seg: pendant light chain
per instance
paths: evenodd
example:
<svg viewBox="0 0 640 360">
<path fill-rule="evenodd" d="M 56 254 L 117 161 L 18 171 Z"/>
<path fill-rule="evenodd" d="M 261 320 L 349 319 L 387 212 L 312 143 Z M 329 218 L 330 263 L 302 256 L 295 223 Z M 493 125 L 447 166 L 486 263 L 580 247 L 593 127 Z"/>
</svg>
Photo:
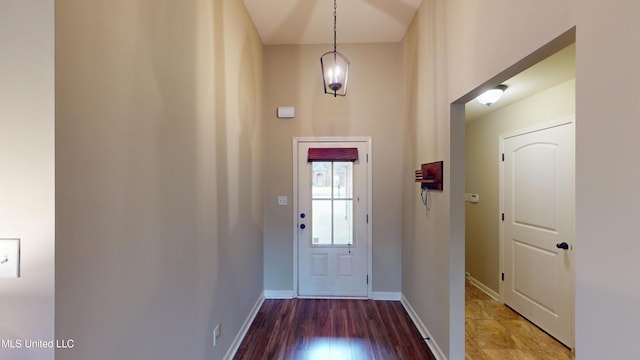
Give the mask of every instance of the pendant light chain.
<svg viewBox="0 0 640 360">
<path fill-rule="evenodd" d="M 336 51 L 337 45 L 336 47 L 337 41 L 337 0 L 334 0 L 334 52 Z"/>
</svg>

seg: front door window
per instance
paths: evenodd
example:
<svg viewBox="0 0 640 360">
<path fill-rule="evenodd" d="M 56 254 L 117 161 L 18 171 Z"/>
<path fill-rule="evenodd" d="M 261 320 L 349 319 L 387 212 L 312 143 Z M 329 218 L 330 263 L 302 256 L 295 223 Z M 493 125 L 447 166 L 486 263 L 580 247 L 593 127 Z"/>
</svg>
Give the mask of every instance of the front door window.
<svg viewBox="0 0 640 360">
<path fill-rule="evenodd" d="M 312 171 L 312 179 L 320 180 L 312 184 L 312 244 L 319 246 L 353 246 L 353 182 L 352 178 L 353 162 L 327 162 L 313 162 Z"/>
</svg>

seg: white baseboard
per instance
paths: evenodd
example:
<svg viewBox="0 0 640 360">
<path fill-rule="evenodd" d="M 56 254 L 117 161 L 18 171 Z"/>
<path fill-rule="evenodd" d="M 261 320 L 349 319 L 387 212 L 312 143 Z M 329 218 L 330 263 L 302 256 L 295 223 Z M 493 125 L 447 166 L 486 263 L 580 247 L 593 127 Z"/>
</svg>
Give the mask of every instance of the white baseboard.
<svg viewBox="0 0 640 360">
<path fill-rule="evenodd" d="M 482 291 L 495 300 L 500 302 L 500 298 L 499 294 L 494 291 L 481 282 L 476 279 L 468 273 L 466 273 L 466 277 L 470 282 L 471 284 L 475 286 Z"/>
<path fill-rule="evenodd" d="M 292 290 L 264 290 L 264 295 L 266 299 L 290 299 L 294 298 L 294 295 Z"/>
<path fill-rule="evenodd" d="M 421 320 L 409 302 L 402 293 L 401 298 L 402 304 L 421 334 L 427 345 L 437 360 L 447 360 L 446 356 L 431 335 L 427 328 Z"/>
<path fill-rule="evenodd" d="M 223 359 L 227 360 L 231 360 L 235 355 L 248 331 L 252 323 L 259 311 L 265 299 L 264 293 L 261 293 L 259 297 L 251 310 L 249 315 L 243 324 Z"/>
<path fill-rule="evenodd" d="M 401 293 L 399 292 L 373 292 L 372 295 L 372 300 L 391 301 L 400 301 L 401 299 Z"/>
</svg>

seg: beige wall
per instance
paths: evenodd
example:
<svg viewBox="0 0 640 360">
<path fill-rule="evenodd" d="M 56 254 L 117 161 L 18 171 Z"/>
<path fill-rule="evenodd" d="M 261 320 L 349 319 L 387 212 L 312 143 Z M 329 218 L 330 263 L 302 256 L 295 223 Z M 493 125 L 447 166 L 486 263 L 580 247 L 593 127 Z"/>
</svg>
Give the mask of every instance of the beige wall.
<svg viewBox="0 0 640 360">
<path fill-rule="evenodd" d="M 409 82 L 406 87 L 410 91 L 417 89 L 417 98 L 412 95 L 409 110 L 409 127 L 435 129 L 432 133 L 421 133 L 424 142 L 432 141 L 436 146 L 429 148 L 414 140 L 409 152 L 417 164 L 421 158 L 442 158 L 445 162 L 445 177 L 451 172 L 455 175 L 447 179 L 442 201 L 433 201 L 430 213 L 441 221 L 433 221 L 422 212 L 406 213 L 403 230 L 403 292 L 444 352 L 451 359 L 462 359 L 464 346 L 463 290 L 464 280 L 464 183 L 458 183 L 464 176 L 464 124 L 464 114 L 459 105 L 449 106 L 487 81 L 491 86 L 514 75 L 512 66 L 569 29 L 576 26 L 576 242 L 576 354 L 579 359 L 637 358 L 635 339 L 629 335 L 640 332 L 640 316 L 637 310 L 640 291 L 635 282 L 636 255 L 640 250 L 635 221 L 638 217 L 640 170 L 636 165 L 640 155 L 635 139 L 640 129 L 637 84 L 640 80 L 636 67 L 640 60 L 640 49 L 627 44 L 640 29 L 635 17 L 640 11 L 640 3 L 633 1 L 602 2 L 596 0 L 540 1 L 518 2 L 499 0 L 480 2 L 465 0 L 424 0 L 410 32 L 404 41 L 407 71 L 425 78 L 414 84 Z M 436 97 L 434 107 L 421 106 L 431 88 Z M 412 211 L 420 200 L 410 194 L 404 208 Z M 604 173 L 611 180 L 605 189 L 598 175 Z M 433 63 L 430 53 L 442 54 Z M 404 193 L 412 193 L 415 189 L 409 185 Z"/>
<path fill-rule="evenodd" d="M 265 51 L 265 105 L 263 115 L 265 126 L 265 139 L 264 248 L 265 254 L 264 281 L 266 290 L 291 291 L 293 286 L 293 241 L 292 237 L 293 217 L 291 201 L 287 206 L 277 206 L 277 195 L 287 195 L 292 200 L 292 137 L 352 136 L 372 136 L 373 202 L 373 266 L 372 283 L 374 291 L 400 292 L 401 194 L 402 182 L 412 182 L 412 173 L 403 173 L 401 165 L 402 154 L 403 122 L 401 95 L 401 73 L 400 44 L 371 44 L 366 45 L 339 45 L 338 50 L 344 53 L 351 61 L 348 96 L 335 98 L 323 94 L 319 58 L 331 46 L 266 46 Z M 295 106 L 295 119 L 276 119 L 276 107 L 285 105 Z"/>
<path fill-rule="evenodd" d="M 403 198 L 402 291 L 403 295 L 428 329 L 432 338 L 442 348 L 442 352 L 448 353 L 447 345 L 450 302 L 449 285 L 450 271 L 449 267 L 450 247 L 449 242 L 449 206 L 450 180 L 448 103 L 446 97 L 446 53 L 440 28 L 444 14 L 434 1 L 424 0 L 403 41 L 403 52 L 405 87 L 404 91 L 407 120 L 404 147 L 404 174 L 412 174 L 422 163 L 444 160 L 444 188 L 442 192 L 430 190 L 429 207 L 422 205 L 419 185 L 408 181 L 404 183 Z"/>
<path fill-rule="evenodd" d="M 480 194 L 480 203 L 465 203 L 466 225 L 465 230 L 466 247 L 465 270 L 474 278 L 495 292 L 499 293 L 499 223 L 498 219 L 499 209 L 499 137 L 504 134 L 536 124 L 553 120 L 575 114 L 575 79 L 574 79 L 540 92 L 520 101 L 473 120 L 466 124 L 466 192 Z"/>
<path fill-rule="evenodd" d="M 222 359 L 262 291 L 262 120 L 262 44 L 241 2 L 228 0 L 151 1 L 84 1 L 62 0 L 56 3 L 56 336 L 75 339 L 74 350 L 57 350 L 56 359 Z M 222 323 L 221 340 L 215 350 L 212 345 L 213 327 Z"/>
<path fill-rule="evenodd" d="M 53 0 L 26 1 L 16 0 L 2 0 L 0 6 L 0 116 L 0 238 L 21 238 L 21 278 L 0 278 L 0 341 L 42 340 L 49 341 L 54 339 L 54 127 L 54 43 Z M 27 349 L 24 341 L 21 348 L 12 350 L 4 346 L 0 347 L 0 358 L 17 360 L 28 359 L 40 360 L 53 359 L 53 349 Z"/>
</svg>

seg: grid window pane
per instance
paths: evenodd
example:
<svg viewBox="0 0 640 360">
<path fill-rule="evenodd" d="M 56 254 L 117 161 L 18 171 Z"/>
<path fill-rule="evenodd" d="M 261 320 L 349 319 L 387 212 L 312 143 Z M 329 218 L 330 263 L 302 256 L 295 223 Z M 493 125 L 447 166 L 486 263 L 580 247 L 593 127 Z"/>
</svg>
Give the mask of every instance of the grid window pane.
<svg viewBox="0 0 640 360">
<path fill-rule="evenodd" d="M 334 200 L 333 205 L 333 243 L 336 245 L 345 245 L 353 243 L 352 235 L 353 233 L 353 204 L 352 200 Z"/>
<path fill-rule="evenodd" d="M 322 199 L 323 200 L 312 200 L 312 245 L 332 245 L 332 211 L 331 207 L 332 203 L 331 199 L 326 200 Z"/>
<path fill-rule="evenodd" d="M 331 199 L 331 188 L 332 162 L 312 162 L 312 199 Z"/>
<path fill-rule="evenodd" d="M 329 161 L 327 162 L 312 162 L 312 245 L 325 246 L 337 245 L 338 246 L 353 245 L 353 181 L 352 177 L 353 171 L 353 162 L 335 162 Z"/>
<path fill-rule="evenodd" d="M 333 165 L 333 170 L 332 174 L 333 178 L 333 188 L 334 198 L 339 199 L 352 198 L 353 190 L 352 174 L 353 162 L 335 162 Z"/>
</svg>

